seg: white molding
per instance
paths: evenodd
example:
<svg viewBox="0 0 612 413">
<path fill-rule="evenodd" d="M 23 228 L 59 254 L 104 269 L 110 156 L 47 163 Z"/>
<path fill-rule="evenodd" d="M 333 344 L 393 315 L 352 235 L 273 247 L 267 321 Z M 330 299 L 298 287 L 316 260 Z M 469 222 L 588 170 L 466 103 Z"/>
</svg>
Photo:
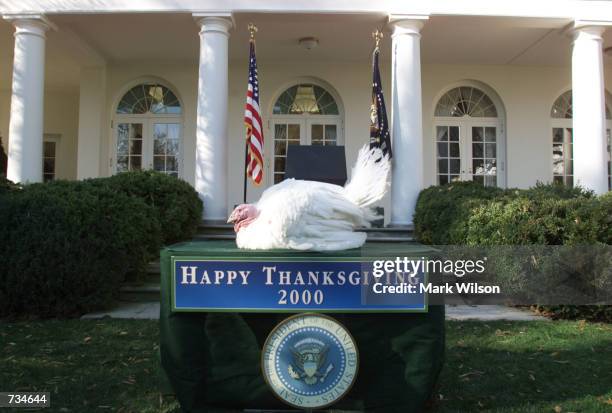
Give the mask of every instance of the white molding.
<svg viewBox="0 0 612 413">
<path fill-rule="evenodd" d="M 201 29 L 206 20 L 211 21 L 218 21 L 220 25 L 227 25 L 224 31 L 222 27 L 220 27 L 221 31 L 229 32 L 232 28 L 236 27 L 234 15 L 231 11 L 212 11 L 208 12 L 198 12 L 192 13 L 192 16 Z M 229 25 L 226 24 L 229 22 Z"/>
<path fill-rule="evenodd" d="M 45 14 L 39 13 L 4 13 L 2 15 L 3 19 L 15 25 L 22 21 L 26 21 L 34 23 L 39 25 L 45 30 L 51 29 L 57 32 L 58 27 L 45 16 Z"/>
</svg>

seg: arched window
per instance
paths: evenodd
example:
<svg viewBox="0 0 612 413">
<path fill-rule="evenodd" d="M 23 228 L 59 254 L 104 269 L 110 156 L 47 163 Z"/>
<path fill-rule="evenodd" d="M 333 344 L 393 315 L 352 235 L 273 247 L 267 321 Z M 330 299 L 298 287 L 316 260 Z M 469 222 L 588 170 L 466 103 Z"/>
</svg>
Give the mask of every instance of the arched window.
<svg viewBox="0 0 612 413">
<path fill-rule="evenodd" d="M 560 95 L 554 102 L 551 109 L 550 115 L 552 119 L 552 164 L 553 182 L 573 186 L 574 182 L 573 159 L 573 127 L 572 123 L 573 115 L 573 106 L 572 91 L 568 90 Z M 606 100 L 605 110 L 606 118 L 606 127 L 608 162 L 608 189 L 612 190 L 612 168 L 611 161 L 612 157 L 611 144 L 612 116 L 607 99 Z"/>
<path fill-rule="evenodd" d="M 332 95 L 320 86 L 313 84 L 299 84 L 286 89 L 277 99 L 273 108 L 273 114 L 280 115 L 310 114 L 315 115 L 339 115 L 338 105 Z"/>
<path fill-rule="evenodd" d="M 118 105 L 116 113 L 119 114 L 181 114 L 182 109 L 177 97 L 170 89 L 162 85 L 151 83 L 146 83 L 135 86 L 125 93 Z"/>
<path fill-rule="evenodd" d="M 175 176 L 180 176 L 181 154 L 182 118 L 182 107 L 177 96 L 166 86 L 153 82 L 146 82 L 130 88 L 121 98 L 115 110 L 114 125 L 116 141 L 115 171 L 119 172 L 146 169 L 151 169 Z"/>
<path fill-rule="evenodd" d="M 318 84 L 307 82 L 291 86 L 280 93 L 272 108 L 273 158 L 273 175 L 274 183 L 278 183 L 284 179 L 286 164 L 286 158 L 288 146 L 295 145 L 337 145 L 342 144 L 342 127 L 341 108 L 339 103 L 330 90 Z"/>
<path fill-rule="evenodd" d="M 503 186 L 503 177 L 499 172 L 501 154 L 503 150 L 502 127 L 502 120 L 499 115 L 500 111 L 491 96 L 480 88 L 466 85 L 453 88 L 444 93 L 437 103 L 434 111 L 435 121 L 435 134 L 437 173 L 437 184 L 443 184 L 454 181 L 465 180 L 471 180 L 481 183 L 486 186 Z"/>
<path fill-rule="evenodd" d="M 465 116 L 476 117 L 484 117 L 497 118 L 497 110 L 493 102 L 490 97 L 486 95 L 483 91 L 474 87 L 464 86 L 452 89 L 442 96 L 436 105 L 435 116 L 440 117 L 461 117 Z"/>
</svg>

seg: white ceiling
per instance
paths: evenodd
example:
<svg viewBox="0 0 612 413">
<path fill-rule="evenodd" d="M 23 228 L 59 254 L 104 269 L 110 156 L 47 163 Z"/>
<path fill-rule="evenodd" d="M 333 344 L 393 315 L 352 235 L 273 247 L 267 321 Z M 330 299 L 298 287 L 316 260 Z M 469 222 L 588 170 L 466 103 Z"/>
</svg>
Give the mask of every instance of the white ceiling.
<svg viewBox="0 0 612 413">
<path fill-rule="evenodd" d="M 78 88 L 79 66 L 95 64 L 100 58 L 112 62 L 127 63 L 138 60 L 196 62 L 198 57 L 198 30 L 191 14 L 151 13 L 147 14 L 112 14 L 55 15 L 50 18 L 60 30 L 48 33 L 47 54 L 47 87 L 57 89 Z M 570 65 L 571 39 L 563 30 L 570 21 L 559 19 L 538 19 L 464 16 L 434 16 L 427 21 L 422 31 L 422 59 L 425 64 L 541 65 L 546 66 Z M 331 61 L 369 61 L 372 45 L 371 33 L 375 28 L 386 28 L 386 16 L 381 14 L 263 14 L 241 13 L 234 16 L 236 25 L 230 35 L 230 59 L 246 59 L 248 52 L 248 39 L 247 24 L 252 21 L 258 26 L 257 43 L 259 61 Z M 13 43 L 13 29 L 8 22 L 0 22 L 0 89 L 9 89 Z M 310 36 L 318 37 L 320 46 L 310 51 L 299 48 L 298 39 Z M 388 32 L 383 41 L 382 58 L 388 60 L 391 40 Z M 604 35 L 604 47 L 612 45 L 612 29 Z M 606 64 L 612 64 L 612 57 L 606 57 Z"/>
</svg>

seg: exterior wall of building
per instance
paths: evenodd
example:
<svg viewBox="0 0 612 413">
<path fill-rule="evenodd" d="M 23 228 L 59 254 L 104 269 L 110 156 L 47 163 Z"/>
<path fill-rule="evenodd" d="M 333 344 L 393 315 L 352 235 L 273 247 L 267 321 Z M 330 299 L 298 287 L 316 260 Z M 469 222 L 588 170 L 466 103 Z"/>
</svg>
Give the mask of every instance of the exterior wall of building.
<svg viewBox="0 0 612 413">
<path fill-rule="evenodd" d="M 569 67 L 479 66 L 451 65 L 424 65 L 422 70 L 425 185 L 435 184 L 436 176 L 433 113 L 436 101 L 445 89 L 466 79 L 482 82 L 496 92 L 502 100 L 505 111 L 506 159 L 507 187 L 528 187 L 538 181 L 551 181 L 552 162 L 550 108 L 557 96 L 571 87 L 571 71 Z M 300 80 L 316 79 L 329 84 L 339 95 L 344 115 L 343 135 L 349 169 L 355 158 L 358 148 L 368 140 L 371 69 L 367 61 L 353 62 L 260 62 L 261 103 L 266 129 L 266 185 L 259 187 L 249 186 L 249 200 L 257 199 L 262 191 L 272 181 L 270 164 L 272 136 L 268 121 L 274 99 L 287 87 Z M 106 107 L 109 115 L 104 127 L 100 158 L 100 176 L 111 174 L 110 159 L 113 153 L 114 140 L 110 120 L 121 94 L 138 81 L 161 80 L 175 90 L 183 104 L 183 178 L 193 184 L 195 167 L 195 120 L 197 89 L 197 66 L 195 62 L 139 62 L 122 65 L 108 66 Z M 45 96 L 45 133 L 61 134 L 58 156 L 57 178 L 76 179 L 79 96 L 77 92 L 46 91 Z M 242 120 L 246 82 L 246 62 L 232 60 L 230 67 L 228 148 L 229 206 L 242 201 L 242 178 L 244 125 Z M 11 92 L 5 90 L 0 93 L 0 133 L 6 147 Z M 389 104 L 391 79 L 389 65 L 386 61 L 381 68 L 386 96 Z M 612 90 L 612 67 L 606 70 L 607 89 Z M 389 207 L 387 198 L 383 204 Z"/>
<path fill-rule="evenodd" d="M 44 133 L 61 135 L 56 151 L 56 179 L 76 179 L 78 122 L 78 114 L 79 98 L 78 91 L 45 91 L 44 109 Z M 11 92 L 3 89 L 0 93 L 0 131 L 5 149 L 8 151 L 8 133 L 9 125 Z"/>
</svg>

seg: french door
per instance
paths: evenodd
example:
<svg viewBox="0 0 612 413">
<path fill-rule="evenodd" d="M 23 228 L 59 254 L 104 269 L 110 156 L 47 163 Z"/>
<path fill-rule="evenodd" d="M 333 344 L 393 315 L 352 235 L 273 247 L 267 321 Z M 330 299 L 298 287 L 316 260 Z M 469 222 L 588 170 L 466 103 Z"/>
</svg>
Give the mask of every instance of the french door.
<svg viewBox="0 0 612 413">
<path fill-rule="evenodd" d="M 116 143 L 115 164 L 114 172 L 119 172 L 149 169 L 169 174 L 177 177 L 181 175 L 181 123 L 175 119 L 164 118 L 124 117 L 116 120 L 114 126 Z"/>
<path fill-rule="evenodd" d="M 503 170 L 503 159 L 500 155 L 501 149 L 501 126 L 499 121 L 478 120 L 472 121 L 450 119 L 435 122 L 436 167 L 437 184 L 443 184 L 455 181 L 475 181 L 487 186 L 503 186 L 504 184 L 500 168 Z"/>
<path fill-rule="evenodd" d="M 284 178 L 286 166 L 286 157 L 288 146 L 293 145 L 312 145 L 335 146 L 341 143 L 339 141 L 341 122 L 335 117 L 327 119 L 320 115 L 312 118 L 306 118 L 303 116 L 297 116 L 293 117 L 285 116 L 272 120 L 271 130 L 273 134 L 273 181 L 275 184 L 282 181 Z"/>
</svg>

